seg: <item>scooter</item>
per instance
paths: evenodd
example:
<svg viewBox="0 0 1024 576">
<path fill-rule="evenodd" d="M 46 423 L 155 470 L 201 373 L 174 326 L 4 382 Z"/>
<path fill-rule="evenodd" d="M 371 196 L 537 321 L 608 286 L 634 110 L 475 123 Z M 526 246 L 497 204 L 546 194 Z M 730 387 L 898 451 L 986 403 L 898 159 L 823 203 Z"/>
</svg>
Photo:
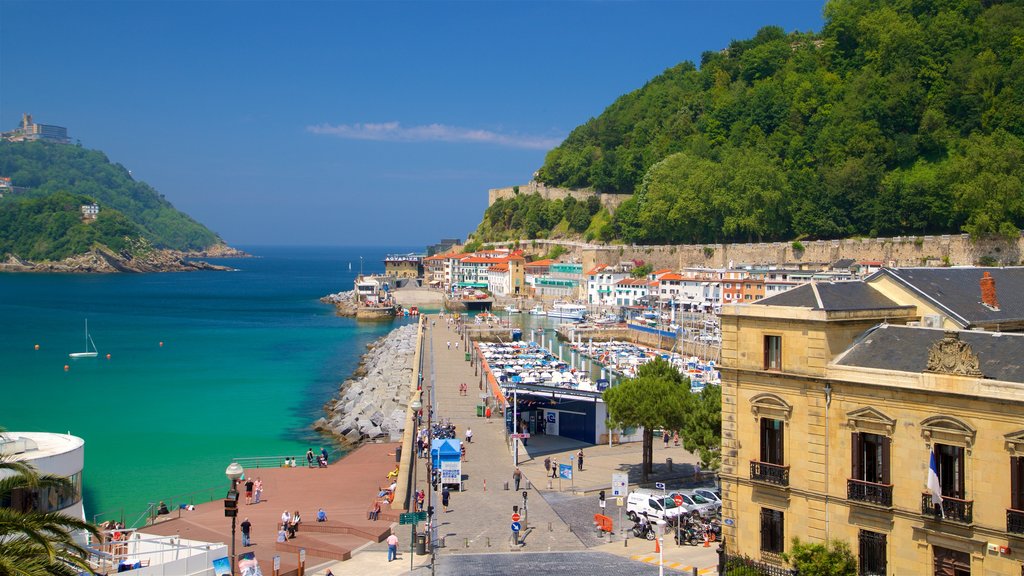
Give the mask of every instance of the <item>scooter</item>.
<svg viewBox="0 0 1024 576">
<path fill-rule="evenodd" d="M 656 535 L 650 523 L 646 519 L 642 519 L 632 526 L 632 531 L 635 537 L 640 538 L 644 538 L 650 541 L 655 539 Z"/>
</svg>

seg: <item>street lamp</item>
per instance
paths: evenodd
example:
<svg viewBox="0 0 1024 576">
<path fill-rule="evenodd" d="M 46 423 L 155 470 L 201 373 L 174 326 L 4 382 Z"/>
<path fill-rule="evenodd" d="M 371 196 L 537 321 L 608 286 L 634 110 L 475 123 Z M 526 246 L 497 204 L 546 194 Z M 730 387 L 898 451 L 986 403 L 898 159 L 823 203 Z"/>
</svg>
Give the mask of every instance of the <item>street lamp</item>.
<svg viewBox="0 0 1024 576">
<path fill-rule="evenodd" d="M 231 575 L 234 576 L 236 563 L 235 549 L 236 529 L 236 523 L 238 511 L 237 506 L 239 494 L 236 488 L 238 480 L 243 476 L 244 470 L 242 466 L 236 462 L 232 462 L 225 470 L 225 474 L 231 482 L 231 486 L 224 500 L 225 512 L 225 517 L 232 518 L 231 533 L 230 563 L 231 569 Z"/>
<path fill-rule="evenodd" d="M 409 508 L 411 512 L 419 512 L 416 508 L 417 499 L 416 476 L 416 471 L 417 467 L 415 463 L 418 455 L 414 444 L 413 449 L 411 471 L 412 475 L 410 501 Z M 415 445 L 418 429 L 416 431 L 417 413 L 422 409 L 423 405 L 419 398 L 420 394 L 417 394 L 416 398 L 410 403 L 410 407 L 413 411 L 413 426 L 414 432 L 413 436 Z M 410 573 L 413 569 L 413 563 L 416 528 L 417 523 L 414 521 L 411 525 L 410 550 Z"/>
</svg>

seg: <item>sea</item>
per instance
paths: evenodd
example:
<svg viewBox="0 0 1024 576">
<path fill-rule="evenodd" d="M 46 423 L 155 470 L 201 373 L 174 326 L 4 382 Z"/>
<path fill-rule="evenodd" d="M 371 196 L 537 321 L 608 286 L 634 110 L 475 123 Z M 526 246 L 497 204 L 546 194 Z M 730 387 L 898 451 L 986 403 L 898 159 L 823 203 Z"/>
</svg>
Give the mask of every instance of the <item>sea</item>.
<svg viewBox="0 0 1024 576">
<path fill-rule="evenodd" d="M 231 272 L 206 271 L 171 273 L 91 275 L 65 274 L 0 274 L 0 426 L 10 431 L 66 432 L 85 439 L 84 504 L 88 521 L 122 520 L 131 526 L 152 502 L 201 502 L 222 497 L 227 485 L 225 469 L 233 458 L 303 456 L 308 448 L 341 449 L 311 429 L 311 423 L 324 414 L 323 406 L 355 369 L 367 345 L 406 321 L 367 323 L 336 316 L 333 307 L 318 301 L 324 295 L 350 289 L 358 272 L 382 272 L 385 254 L 416 251 L 409 247 L 282 247 L 242 246 L 254 258 L 206 260 L 238 269 Z M 92 359 L 69 359 L 68 354 L 85 350 L 85 320 L 100 355 Z"/>
</svg>

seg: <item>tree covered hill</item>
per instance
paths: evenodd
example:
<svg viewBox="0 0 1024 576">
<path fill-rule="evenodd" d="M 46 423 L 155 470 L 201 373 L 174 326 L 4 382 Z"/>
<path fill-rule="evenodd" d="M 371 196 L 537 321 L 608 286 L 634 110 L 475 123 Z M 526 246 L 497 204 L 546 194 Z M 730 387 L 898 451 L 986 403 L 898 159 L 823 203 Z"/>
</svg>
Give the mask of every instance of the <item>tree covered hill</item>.
<svg viewBox="0 0 1024 576">
<path fill-rule="evenodd" d="M 216 234 L 175 208 L 149 185 L 134 180 L 124 167 L 110 162 L 102 152 L 69 145 L 40 142 L 0 142 L 0 176 L 12 177 L 12 183 L 19 191 L 0 199 L 0 254 L 14 254 L 22 258 L 54 260 L 85 252 L 96 242 L 117 250 L 126 249 L 132 245 L 187 251 L 202 250 L 223 243 Z M 93 202 L 100 204 L 100 214 L 94 222 L 86 223 L 81 218 L 80 206 Z"/>
<path fill-rule="evenodd" d="M 1024 0 L 831 0 L 824 6 L 825 24 L 820 34 L 788 33 L 777 27 L 764 27 L 751 39 L 732 42 L 725 51 L 704 53 L 700 66 L 684 61 L 611 104 L 601 115 L 576 128 L 561 145 L 549 152 L 537 178 L 550 185 L 634 194 L 593 235 L 605 240 L 618 239 L 639 243 L 691 243 L 966 232 L 976 236 L 1015 236 L 1024 225 Z M 507 204 L 500 215 L 485 216 L 485 230 L 494 237 L 510 234 L 513 224 Z M 552 212 L 523 203 L 519 232 Z M 574 229 L 595 228 L 578 221 Z"/>
</svg>

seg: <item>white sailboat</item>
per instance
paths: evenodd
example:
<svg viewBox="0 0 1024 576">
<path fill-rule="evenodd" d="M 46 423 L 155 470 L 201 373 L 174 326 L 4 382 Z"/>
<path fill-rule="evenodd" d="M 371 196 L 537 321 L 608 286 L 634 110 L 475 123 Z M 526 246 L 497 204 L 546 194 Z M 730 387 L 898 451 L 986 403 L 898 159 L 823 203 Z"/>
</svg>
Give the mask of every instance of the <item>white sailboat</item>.
<svg viewBox="0 0 1024 576">
<path fill-rule="evenodd" d="M 70 358 L 92 358 L 97 356 L 98 352 L 94 343 L 88 330 L 88 322 L 86 318 L 85 323 L 85 333 L 86 345 L 85 347 L 86 351 L 72 353 L 68 354 Z M 90 344 L 91 346 L 91 352 L 90 349 Z"/>
</svg>

